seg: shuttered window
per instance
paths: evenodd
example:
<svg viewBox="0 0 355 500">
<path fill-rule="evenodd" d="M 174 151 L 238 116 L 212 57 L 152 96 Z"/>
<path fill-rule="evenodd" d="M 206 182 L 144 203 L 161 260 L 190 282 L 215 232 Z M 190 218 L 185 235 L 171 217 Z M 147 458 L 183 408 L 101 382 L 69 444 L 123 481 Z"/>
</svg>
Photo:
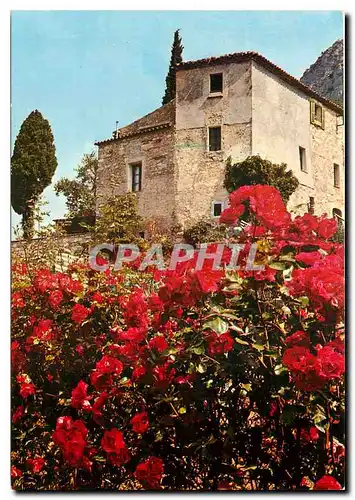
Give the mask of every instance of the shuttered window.
<svg viewBox="0 0 355 500">
<path fill-rule="evenodd" d="M 210 127 L 209 130 L 209 151 L 220 151 L 221 149 L 221 127 Z"/>
<path fill-rule="evenodd" d="M 138 163 L 136 164 L 131 165 L 131 175 L 132 183 L 131 188 L 132 186 L 132 191 L 135 192 L 141 191 L 142 187 L 142 163 Z"/>
</svg>

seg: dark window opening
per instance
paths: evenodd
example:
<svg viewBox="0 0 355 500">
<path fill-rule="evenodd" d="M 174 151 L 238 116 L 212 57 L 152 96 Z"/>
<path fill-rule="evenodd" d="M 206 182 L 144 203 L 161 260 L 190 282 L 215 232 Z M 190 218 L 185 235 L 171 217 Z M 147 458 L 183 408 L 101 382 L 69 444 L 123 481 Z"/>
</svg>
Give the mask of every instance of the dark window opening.
<svg viewBox="0 0 355 500">
<path fill-rule="evenodd" d="M 142 166 L 140 162 L 139 164 L 135 164 L 131 166 L 132 184 L 132 191 L 135 192 L 141 191 L 142 177 Z"/>
<path fill-rule="evenodd" d="M 340 209 L 334 208 L 333 207 L 332 213 L 333 217 L 337 222 L 338 228 L 339 230 L 343 230 L 344 226 L 344 221 L 342 216 L 342 212 Z"/>
<path fill-rule="evenodd" d="M 209 130 L 209 151 L 220 151 L 221 149 L 221 127 L 210 127 Z"/>
<path fill-rule="evenodd" d="M 216 202 L 214 202 L 213 205 L 213 216 L 215 217 L 219 217 L 221 215 L 222 211 L 222 203 Z"/>
<path fill-rule="evenodd" d="M 222 93 L 223 91 L 223 74 L 221 73 L 217 73 L 215 74 L 211 74 L 210 77 L 210 93 Z"/>
<path fill-rule="evenodd" d="M 333 166 L 334 174 L 334 186 L 338 188 L 340 187 L 340 168 L 338 164 L 334 164 Z"/>
<path fill-rule="evenodd" d="M 310 197 L 309 198 L 308 212 L 312 215 L 314 215 L 315 207 L 315 198 L 312 196 Z"/>
<path fill-rule="evenodd" d="M 300 146 L 299 149 L 300 168 L 302 172 L 307 172 L 306 155 L 306 149 Z"/>
</svg>

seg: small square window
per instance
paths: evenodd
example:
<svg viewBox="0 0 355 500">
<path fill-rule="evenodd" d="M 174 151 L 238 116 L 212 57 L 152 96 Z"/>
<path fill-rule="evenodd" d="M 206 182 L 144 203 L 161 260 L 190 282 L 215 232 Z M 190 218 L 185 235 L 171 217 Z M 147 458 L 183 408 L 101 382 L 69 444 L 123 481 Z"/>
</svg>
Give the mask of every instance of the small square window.
<svg viewBox="0 0 355 500">
<path fill-rule="evenodd" d="M 210 77 L 210 93 L 222 93 L 223 91 L 223 74 L 221 73 L 217 73 L 215 74 L 211 74 Z"/>
<path fill-rule="evenodd" d="M 221 149 L 221 127 L 210 127 L 209 130 L 209 151 L 220 151 Z"/>
<path fill-rule="evenodd" d="M 133 192 L 137 192 L 141 191 L 142 185 L 142 163 L 139 163 L 131 165 L 131 188 Z"/>
<path fill-rule="evenodd" d="M 312 215 L 314 215 L 315 207 L 315 198 L 312 196 L 309 197 L 308 212 Z"/>
<path fill-rule="evenodd" d="M 223 202 L 215 202 L 215 200 L 212 204 L 212 213 L 213 217 L 218 217 L 221 215 L 223 208 Z"/>
<path fill-rule="evenodd" d="M 334 175 L 334 187 L 340 188 L 340 169 L 339 165 L 334 163 L 333 167 Z"/>
<path fill-rule="evenodd" d="M 307 173 L 306 153 L 306 149 L 300 146 L 299 146 L 299 153 L 300 167 L 301 171 Z"/>
</svg>

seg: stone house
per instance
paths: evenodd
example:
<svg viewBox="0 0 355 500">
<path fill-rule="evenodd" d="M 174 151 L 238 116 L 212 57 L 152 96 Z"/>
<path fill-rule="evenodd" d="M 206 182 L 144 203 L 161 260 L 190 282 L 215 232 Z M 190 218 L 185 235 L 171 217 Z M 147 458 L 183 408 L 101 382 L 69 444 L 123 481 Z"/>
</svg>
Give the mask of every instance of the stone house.
<svg viewBox="0 0 355 500">
<path fill-rule="evenodd" d="M 182 63 L 177 67 L 176 84 L 176 99 L 125 127 L 114 132 L 112 138 L 98 142 L 99 165 L 97 195 L 97 206 L 110 195 L 133 191 L 137 193 L 139 210 L 142 216 L 159 220 L 170 226 L 180 225 L 185 227 L 202 217 L 217 218 L 227 203 L 227 193 L 223 186 L 226 159 L 231 156 L 236 162 L 257 154 L 275 163 L 285 163 L 299 179 L 300 185 L 289 201 L 289 209 L 297 213 L 312 211 L 316 214 L 336 215 L 344 217 L 344 129 L 342 108 L 319 95 L 261 55 L 254 52 L 244 52 Z"/>
</svg>

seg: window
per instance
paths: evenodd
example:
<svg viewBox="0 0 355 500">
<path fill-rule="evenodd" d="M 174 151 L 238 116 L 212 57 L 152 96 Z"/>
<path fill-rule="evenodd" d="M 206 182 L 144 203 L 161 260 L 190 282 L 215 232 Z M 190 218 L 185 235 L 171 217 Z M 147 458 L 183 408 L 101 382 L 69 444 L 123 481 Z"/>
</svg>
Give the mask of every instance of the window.
<svg viewBox="0 0 355 500">
<path fill-rule="evenodd" d="M 210 127 L 209 130 L 209 151 L 220 151 L 221 149 L 221 127 Z"/>
<path fill-rule="evenodd" d="M 315 199 L 312 195 L 310 198 L 309 196 L 308 213 L 311 213 L 309 214 L 314 215 L 315 207 Z"/>
<path fill-rule="evenodd" d="M 334 173 L 334 186 L 338 188 L 340 187 L 340 169 L 339 165 L 334 163 L 333 167 Z"/>
<path fill-rule="evenodd" d="M 223 74 L 221 73 L 217 73 L 215 74 L 211 74 L 210 77 L 210 93 L 222 93 L 223 91 Z"/>
<path fill-rule="evenodd" d="M 340 209 L 334 208 L 333 208 L 332 212 L 333 218 L 335 218 L 337 222 L 338 228 L 342 230 L 343 228 L 344 220 L 342 216 L 342 212 Z"/>
<path fill-rule="evenodd" d="M 307 172 L 306 155 L 306 151 L 304 147 L 299 146 L 299 152 L 300 168 L 302 172 Z"/>
<path fill-rule="evenodd" d="M 333 212 L 332 210 L 333 216 L 334 218 L 338 218 L 342 219 L 342 211 L 340 209 L 334 208 L 333 207 Z"/>
<path fill-rule="evenodd" d="M 212 204 L 212 216 L 215 217 L 219 217 L 221 214 L 223 210 L 223 202 L 217 201 L 213 201 Z"/>
<path fill-rule="evenodd" d="M 318 103 L 311 99 L 310 103 L 311 123 L 324 129 L 324 108 Z"/>
<path fill-rule="evenodd" d="M 132 182 L 131 187 L 133 192 L 136 192 L 141 191 L 142 185 L 141 187 L 142 181 L 142 163 L 139 163 L 131 165 L 131 180 Z"/>
</svg>

